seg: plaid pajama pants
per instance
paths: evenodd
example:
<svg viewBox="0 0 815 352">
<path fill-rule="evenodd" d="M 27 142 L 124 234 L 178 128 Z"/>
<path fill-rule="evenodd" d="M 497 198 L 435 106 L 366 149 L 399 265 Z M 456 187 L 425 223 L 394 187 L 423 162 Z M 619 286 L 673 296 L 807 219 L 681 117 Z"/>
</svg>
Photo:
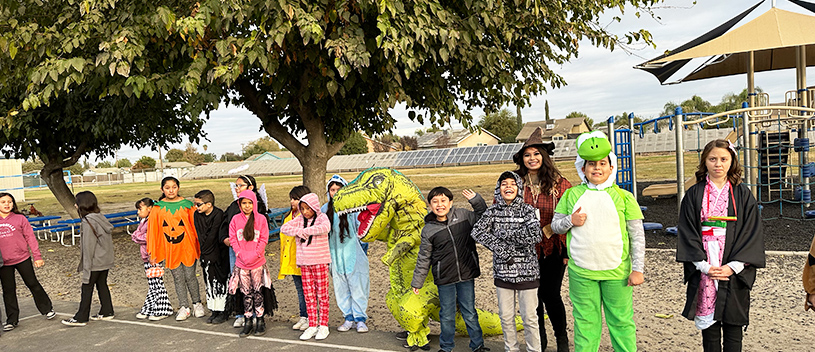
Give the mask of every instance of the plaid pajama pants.
<svg viewBox="0 0 815 352">
<path fill-rule="evenodd" d="M 310 265 L 300 266 L 302 276 L 303 290 L 305 298 L 309 323 L 309 327 L 328 326 L 329 316 L 329 264 L 319 264 L 317 265 Z"/>
</svg>

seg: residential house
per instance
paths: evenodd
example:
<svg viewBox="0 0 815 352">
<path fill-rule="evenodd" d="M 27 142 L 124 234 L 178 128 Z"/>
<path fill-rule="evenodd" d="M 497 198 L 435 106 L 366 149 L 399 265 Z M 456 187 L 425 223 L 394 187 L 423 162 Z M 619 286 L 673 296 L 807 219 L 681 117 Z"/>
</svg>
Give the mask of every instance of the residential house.
<svg viewBox="0 0 815 352">
<path fill-rule="evenodd" d="M 465 128 L 458 130 L 445 130 L 436 132 L 428 133 L 418 137 L 418 149 L 456 148 L 461 147 L 483 146 L 488 145 L 495 145 L 499 144 L 500 138 L 488 131 L 483 129 L 479 132 L 471 132 Z"/>
<path fill-rule="evenodd" d="M 542 139 L 545 141 L 550 141 L 570 139 L 576 139 L 581 133 L 588 132 L 592 130 L 585 118 L 581 117 L 575 117 L 577 118 L 556 119 L 548 121 L 537 121 L 525 123 L 523 127 L 516 138 L 516 142 L 525 142 L 536 128 L 541 127 L 543 131 Z"/>
<path fill-rule="evenodd" d="M 292 158 L 294 157 L 292 153 L 288 151 L 277 151 L 271 152 L 267 151 L 260 154 L 256 154 L 252 155 L 244 160 L 245 161 L 273 160 L 276 160 Z"/>
<path fill-rule="evenodd" d="M 366 139 L 366 144 L 368 153 L 383 152 L 394 152 L 399 151 L 399 148 L 396 146 L 383 143 L 371 138 L 364 134 L 361 135 Z"/>
</svg>

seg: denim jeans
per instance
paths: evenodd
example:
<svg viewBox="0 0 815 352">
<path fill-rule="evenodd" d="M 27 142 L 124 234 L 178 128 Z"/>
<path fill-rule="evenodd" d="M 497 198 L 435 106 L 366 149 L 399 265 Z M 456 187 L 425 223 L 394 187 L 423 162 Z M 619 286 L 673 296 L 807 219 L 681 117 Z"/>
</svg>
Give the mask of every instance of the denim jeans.
<svg viewBox="0 0 815 352">
<path fill-rule="evenodd" d="M 292 276 L 298 297 L 299 305 L 299 317 L 308 317 L 307 313 L 307 309 L 303 290 L 302 277 L 299 275 L 292 275 Z"/>
<path fill-rule="evenodd" d="M 439 313 L 441 326 L 440 344 L 440 348 L 445 351 L 452 351 L 454 347 L 456 308 L 457 303 L 463 319 L 465 323 L 470 340 L 469 346 L 472 351 L 484 345 L 484 342 L 481 328 L 479 324 L 477 311 L 474 306 L 474 280 L 469 280 L 451 284 L 438 286 L 440 309 Z"/>
</svg>

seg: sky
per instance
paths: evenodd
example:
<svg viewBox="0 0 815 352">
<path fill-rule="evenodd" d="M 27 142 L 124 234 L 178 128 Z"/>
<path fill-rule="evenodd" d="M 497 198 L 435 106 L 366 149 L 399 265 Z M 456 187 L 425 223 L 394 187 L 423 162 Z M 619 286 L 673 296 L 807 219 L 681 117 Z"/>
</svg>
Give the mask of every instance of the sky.
<svg viewBox="0 0 815 352">
<path fill-rule="evenodd" d="M 638 116 L 647 118 L 660 116 L 664 106 L 668 101 L 681 102 L 696 94 L 716 105 L 726 93 L 737 93 L 746 88 L 746 74 L 662 86 L 652 74 L 632 67 L 687 42 L 725 22 L 759 1 L 731 0 L 690 0 L 667 0 L 653 11 L 659 20 L 643 13 L 637 18 L 634 9 L 627 9 L 619 23 L 611 21 L 613 16 L 620 16 L 619 10 L 609 11 L 601 17 L 610 32 L 621 35 L 627 32 L 644 28 L 652 34 L 657 48 L 641 46 L 629 53 L 619 49 L 612 51 L 593 47 L 589 42 L 581 42 L 577 57 L 563 65 L 550 66 L 567 81 L 567 86 L 557 89 L 549 89 L 546 94 L 532 97 L 529 106 L 522 109 L 523 122 L 545 120 L 544 104 L 549 100 L 551 118 L 562 118 L 574 111 L 583 112 L 597 122 L 624 112 L 633 112 Z M 229 106 L 213 112 L 204 129 L 209 140 L 195 145 L 201 153 L 204 143 L 209 147 L 207 151 L 219 155 L 228 152 L 240 153 L 242 145 L 267 135 L 261 129 L 260 120 L 245 109 Z M 795 89 L 795 70 L 784 70 L 755 74 L 756 85 L 769 94 L 771 103 L 783 101 L 785 92 Z M 398 135 L 413 135 L 416 129 L 428 127 L 409 120 L 405 105 L 394 107 L 391 113 L 397 121 L 394 132 Z M 158 159 L 158 152 L 148 149 L 138 150 L 124 146 L 118 153 L 118 158 L 127 158 L 133 162 L 145 154 Z M 744 24 L 771 8 L 773 0 L 767 0 L 736 26 Z M 794 12 L 808 13 L 803 9 L 785 0 L 778 0 L 777 7 Z M 483 111 L 472 111 L 476 121 L 483 115 Z M 809 68 L 806 76 L 814 77 L 815 69 Z M 186 142 L 168 148 L 184 148 Z M 453 128 L 460 128 L 460 124 L 454 123 Z M 514 113 L 515 107 L 507 107 Z"/>
</svg>

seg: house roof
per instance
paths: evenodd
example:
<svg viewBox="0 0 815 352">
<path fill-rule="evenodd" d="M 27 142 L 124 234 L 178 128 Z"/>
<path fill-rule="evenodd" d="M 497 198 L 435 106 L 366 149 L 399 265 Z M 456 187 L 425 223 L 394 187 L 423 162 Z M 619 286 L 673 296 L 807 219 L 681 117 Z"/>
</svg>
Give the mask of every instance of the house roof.
<svg viewBox="0 0 815 352">
<path fill-rule="evenodd" d="M 397 151 L 400 149 L 396 147 L 396 146 L 384 143 L 381 142 L 369 137 L 365 134 L 363 132 L 362 136 L 367 140 L 372 142 L 373 144 L 382 146 L 387 147 L 387 148 L 392 150 Z"/>
<path fill-rule="evenodd" d="M 430 148 L 438 146 L 439 139 L 446 135 L 449 139 L 445 146 L 454 146 L 473 134 L 468 129 L 460 129 L 458 130 L 446 130 L 435 132 L 425 134 L 417 138 L 418 148 Z M 481 131 L 500 141 L 500 138 L 483 128 Z"/>
<path fill-rule="evenodd" d="M 186 161 L 182 161 L 180 162 L 164 162 L 163 165 L 164 168 L 191 168 L 196 166 Z"/>
<path fill-rule="evenodd" d="M 523 141 L 527 139 L 537 127 L 541 127 L 543 129 L 543 133 L 542 137 L 544 141 L 551 140 L 551 137 L 558 134 L 564 135 L 568 135 L 572 128 L 585 122 L 585 118 L 581 117 L 558 119 L 550 120 L 549 124 L 554 124 L 553 128 L 547 130 L 547 120 L 529 122 L 525 123 L 523 127 L 516 138 L 516 141 Z"/>
</svg>

